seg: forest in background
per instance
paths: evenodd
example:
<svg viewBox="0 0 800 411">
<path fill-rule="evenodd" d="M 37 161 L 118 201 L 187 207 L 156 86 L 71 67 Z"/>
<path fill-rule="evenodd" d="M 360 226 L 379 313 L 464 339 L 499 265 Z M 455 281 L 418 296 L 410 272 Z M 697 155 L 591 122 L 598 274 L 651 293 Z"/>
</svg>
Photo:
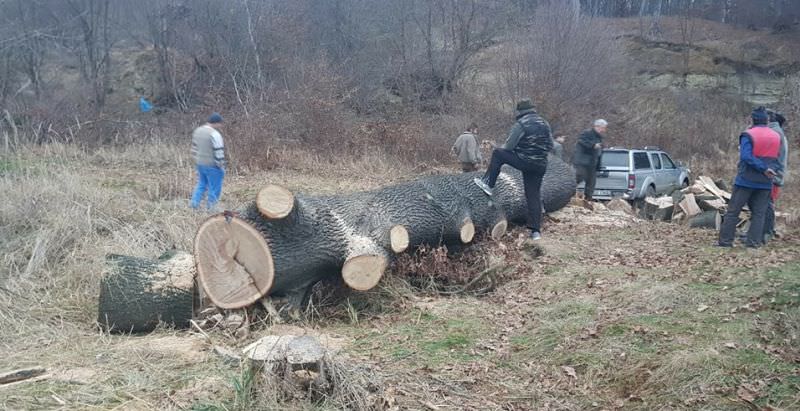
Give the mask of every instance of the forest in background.
<svg viewBox="0 0 800 411">
<path fill-rule="evenodd" d="M 703 28 L 711 23 L 777 35 L 797 33 L 800 0 L 577 0 L 401 1 L 381 0 L 291 1 L 150 0 L 131 2 L 108 0 L 7 0 L 0 3 L 0 99 L 5 146 L 56 141 L 90 146 L 147 141 L 183 141 L 189 130 L 212 109 L 225 113 L 236 167 L 269 168 L 277 161 L 275 147 L 296 147 L 314 152 L 358 156 L 378 152 L 421 163 L 446 161 L 450 138 L 469 122 L 477 121 L 485 138 L 502 139 L 515 99 L 530 96 L 558 133 L 575 135 L 596 116 L 612 121 L 612 140 L 619 144 L 659 144 L 681 156 L 717 159 L 735 147 L 734 134 L 752 105 L 744 97 L 688 87 L 694 59 L 702 55 Z M 674 71 L 684 79 L 677 87 L 658 89 L 642 84 L 641 74 L 658 70 L 629 49 L 637 41 L 648 47 L 672 48 L 677 54 Z M 785 94 L 776 106 L 791 113 L 800 87 L 791 52 L 785 52 L 787 64 L 757 68 L 786 79 Z M 757 43 L 740 49 L 743 65 L 770 59 L 761 55 L 773 45 Z M 155 103 L 155 113 L 137 113 L 139 96 Z"/>
</svg>

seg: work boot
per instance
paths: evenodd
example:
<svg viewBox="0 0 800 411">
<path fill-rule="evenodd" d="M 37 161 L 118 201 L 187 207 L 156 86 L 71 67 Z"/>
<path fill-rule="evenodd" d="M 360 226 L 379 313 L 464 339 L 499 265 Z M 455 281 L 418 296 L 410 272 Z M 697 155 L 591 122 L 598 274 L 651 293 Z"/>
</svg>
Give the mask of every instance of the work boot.
<svg viewBox="0 0 800 411">
<path fill-rule="evenodd" d="M 493 194 L 493 190 L 484 179 L 480 178 L 474 178 L 474 183 L 480 187 L 488 196 L 492 196 Z"/>
</svg>

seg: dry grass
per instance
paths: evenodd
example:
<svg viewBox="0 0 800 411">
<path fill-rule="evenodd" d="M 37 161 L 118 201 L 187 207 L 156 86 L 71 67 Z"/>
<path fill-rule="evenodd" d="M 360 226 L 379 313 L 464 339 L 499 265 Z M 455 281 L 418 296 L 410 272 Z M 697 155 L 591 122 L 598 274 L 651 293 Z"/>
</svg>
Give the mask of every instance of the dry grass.
<svg viewBox="0 0 800 411">
<path fill-rule="evenodd" d="M 0 308 L 0 371 L 39 364 L 49 369 L 48 379 L 0 388 L 0 409 L 342 409 L 345 401 L 365 401 L 360 364 L 371 367 L 384 390 L 379 393 L 385 405 L 399 408 L 484 409 L 583 409 L 592 408 L 749 409 L 736 392 L 745 385 L 756 390 L 755 405 L 796 409 L 800 386 L 797 368 L 800 325 L 800 238 L 796 231 L 764 250 L 727 252 L 709 248 L 714 233 L 648 223 L 619 228 L 591 227 L 569 221 L 547 226 L 543 256 L 531 256 L 513 233 L 490 250 L 508 269 L 497 289 L 487 296 L 458 295 L 446 297 L 410 286 L 401 269 L 378 289 L 323 305 L 299 325 L 312 332 L 340 336 L 349 362 L 342 370 L 344 391 L 316 403 L 279 397 L 245 369 L 229 365 L 208 351 L 213 344 L 241 347 L 274 328 L 266 324 L 242 341 L 223 331 L 210 331 L 207 336 L 161 329 L 147 336 L 106 335 L 95 328 L 97 285 L 106 252 L 155 257 L 168 248 L 188 249 L 196 226 L 203 217 L 185 207 L 193 176 L 180 147 L 167 145 L 86 152 L 67 146 L 50 145 L 1 158 L 0 190 L 7 194 L 0 206 Z M 294 153 L 288 167 L 262 172 L 235 171 L 227 178 L 223 203 L 230 208 L 252 197 L 260 183 L 276 182 L 298 191 L 330 193 L 370 188 L 442 169 L 416 169 L 388 157 L 364 157 L 331 162 L 316 156 Z M 450 273 L 461 283 L 490 264 L 469 253 L 443 262 L 433 254 L 410 264 L 431 279 Z"/>
</svg>

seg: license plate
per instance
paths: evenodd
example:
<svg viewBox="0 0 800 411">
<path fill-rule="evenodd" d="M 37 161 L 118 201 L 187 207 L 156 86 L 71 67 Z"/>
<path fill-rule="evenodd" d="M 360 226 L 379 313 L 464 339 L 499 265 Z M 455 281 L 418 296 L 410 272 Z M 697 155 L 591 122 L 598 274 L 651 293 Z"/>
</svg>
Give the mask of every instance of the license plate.
<svg viewBox="0 0 800 411">
<path fill-rule="evenodd" d="M 595 190 L 594 193 L 595 196 L 609 196 L 611 195 L 611 191 L 609 190 Z"/>
</svg>

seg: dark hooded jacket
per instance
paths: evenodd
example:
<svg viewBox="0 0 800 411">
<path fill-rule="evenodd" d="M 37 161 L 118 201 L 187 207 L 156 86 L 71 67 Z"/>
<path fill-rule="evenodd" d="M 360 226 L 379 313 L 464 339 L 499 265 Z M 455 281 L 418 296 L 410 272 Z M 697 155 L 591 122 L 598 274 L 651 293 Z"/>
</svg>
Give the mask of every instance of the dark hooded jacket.
<svg viewBox="0 0 800 411">
<path fill-rule="evenodd" d="M 527 163 L 534 167 L 546 167 L 548 154 L 551 150 L 553 146 L 553 140 L 550 126 L 535 110 L 531 109 L 518 111 L 516 121 L 509 134 L 506 142 L 503 147 L 514 152 L 522 161 Z"/>
<path fill-rule="evenodd" d="M 595 149 L 595 145 L 603 142 L 603 136 L 592 128 L 583 132 L 578 139 L 574 153 L 573 162 L 576 166 L 587 167 L 596 167 L 600 156 L 600 150 Z"/>
</svg>

